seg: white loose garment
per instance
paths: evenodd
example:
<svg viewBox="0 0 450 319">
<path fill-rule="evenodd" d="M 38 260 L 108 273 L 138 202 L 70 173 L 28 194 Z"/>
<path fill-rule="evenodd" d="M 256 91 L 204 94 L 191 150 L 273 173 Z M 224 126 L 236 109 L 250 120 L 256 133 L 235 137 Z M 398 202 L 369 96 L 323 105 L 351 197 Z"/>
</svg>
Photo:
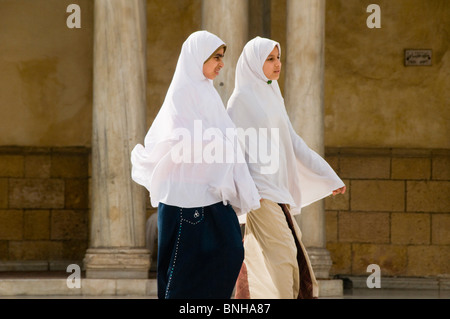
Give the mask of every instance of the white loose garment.
<svg viewBox="0 0 450 319">
<path fill-rule="evenodd" d="M 325 160 L 319 155 L 308 147 L 301 137 L 297 135 L 289 119 L 277 81 L 273 81 L 268 85 L 268 80 L 263 71 L 263 65 L 271 51 L 277 46 L 281 55 L 281 49 L 279 43 L 266 38 L 256 37 L 247 43 L 238 61 L 236 69 L 235 89 L 228 102 L 227 111 L 236 126 L 245 130 L 250 128 L 265 129 L 269 132 L 275 129 L 279 134 L 265 134 L 259 135 L 266 139 L 263 144 L 272 145 L 272 151 L 278 151 L 278 169 L 273 172 L 264 171 L 265 164 L 251 152 L 251 145 L 241 138 L 240 142 L 245 151 L 250 171 L 262 198 L 268 199 L 277 203 L 290 204 L 292 214 L 299 214 L 302 208 L 331 194 L 335 190 L 345 185 Z M 239 220 L 243 221 L 243 215 Z"/>
<path fill-rule="evenodd" d="M 147 188 L 150 194 L 152 207 L 157 207 L 159 202 L 169 205 L 189 208 L 207 206 L 220 202 L 232 205 L 238 215 L 260 207 L 258 191 L 252 179 L 240 148 L 236 148 L 226 134 L 234 125 L 228 115 L 221 99 L 213 85 L 213 81 L 206 78 L 203 73 L 203 64 L 224 42 L 216 36 L 206 31 L 197 31 L 190 35 L 183 44 L 174 75 L 163 104 L 145 138 L 144 145 L 137 144 L 131 153 L 132 171 L 132 179 Z"/>
</svg>

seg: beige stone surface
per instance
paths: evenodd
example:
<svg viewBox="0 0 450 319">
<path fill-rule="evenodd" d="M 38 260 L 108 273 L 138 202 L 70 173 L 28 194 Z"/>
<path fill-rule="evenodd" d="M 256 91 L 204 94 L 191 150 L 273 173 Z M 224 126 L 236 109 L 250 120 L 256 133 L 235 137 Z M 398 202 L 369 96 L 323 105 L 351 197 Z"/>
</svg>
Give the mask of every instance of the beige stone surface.
<svg viewBox="0 0 450 319">
<path fill-rule="evenodd" d="M 431 240 L 432 244 L 439 245 L 450 245 L 450 214 L 431 214 L 431 227 L 432 231 Z"/>
<path fill-rule="evenodd" d="M 145 295 L 147 291 L 147 282 L 146 280 L 138 279 L 117 279 L 116 282 L 116 294 L 124 296 L 125 295 Z"/>
<path fill-rule="evenodd" d="M 11 279 L 6 279 L 2 280 L 2 284 L 0 286 L 0 295 L 3 296 L 53 296 L 57 295 L 70 296 L 81 295 L 81 289 L 72 289 L 68 288 L 66 279 L 46 279 L 40 278 L 38 279 L 19 280 Z"/>
<path fill-rule="evenodd" d="M 64 208 L 64 181 L 59 179 L 9 179 L 9 208 L 31 208 L 35 209 L 42 208 Z"/>
<path fill-rule="evenodd" d="M 51 157 L 51 177 L 66 178 L 73 178 L 86 177 L 88 173 L 88 158 L 86 154 L 66 153 L 54 153 Z"/>
<path fill-rule="evenodd" d="M 431 219 L 430 214 L 412 213 L 392 213 L 391 218 L 391 240 L 392 244 L 416 244 L 414 245 L 423 244 L 430 244 L 431 232 Z"/>
<path fill-rule="evenodd" d="M 405 183 L 402 181 L 378 180 L 351 180 L 351 209 L 355 211 L 403 211 L 405 208 Z"/>
<path fill-rule="evenodd" d="M 4 240 L 0 240 L 0 259 L 3 260 L 7 260 L 9 256 L 8 255 L 8 242 Z"/>
<path fill-rule="evenodd" d="M 144 278 L 147 274 L 150 266 L 149 253 L 145 246 L 145 200 L 143 187 L 133 182 L 130 177 L 131 171 L 130 153 L 137 143 L 142 143 L 145 135 L 146 85 L 146 0 L 118 1 L 96 0 L 94 10 L 95 25 L 94 32 L 94 93 L 93 110 L 91 206 L 89 248 L 86 252 L 84 262 L 87 278 Z"/>
<path fill-rule="evenodd" d="M 430 179 L 431 175 L 431 158 L 392 158 L 392 179 Z"/>
<path fill-rule="evenodd" d="M 449 104 L 450 96 L 449 83 L 450 79 L 448 37 L 450 26 L 450 7 L 447 0 L 426 1 L 422 0 L 382 0 L 371 2 L 362 2 L 358 0 L 327 0 L 326 18 L 325 75 L 325 145 L 332 146 L 430 148 L 450 148 Z M 404 50 L 413 48 L 432 49 L 432 67 L 405 67 L 403 62 L 404 58 Z M 369 3 L 377 3 L 381 9 L 381 29 L 369 29 L 366 24 L 366 20 L 370 13 L 365 12 Z"/>
<path fill-rule="evenodd" d="M 319 298 L 328 297 L 333 297 L 342 296 L 343 294 L 343 281 L 339 279 L 320 279 L 322 280 L 318 280 L 319 288 Z"/>
<path fill-rule="evenodd" d="M 449 98 L 447 87 L 450 76 L 446 67 L 449 58 L 444 36 L 448 31 L 449 8 L 445 0 L 436 0 L 428 6 L 424 0 L 399 0 L 395 2 L 381 0 L 382 29 L 368 29 L 365 22 L 367 17 L 366 6 L 355 0 L 335 0 L 326 3 L 325 90 L 325 144 L 331 146 L 420 147 L 449 148 L 447 119 L 449 110 L 445 103 Z M 6 116 L 0 119 L 0 145 L 45 145 L 49 146 L 78 145 L 89 146 L 91 137 L 92 83 L 93 1 L 85 0 L 78 1 L 82 10 L 82 29 L 68 29 L 65 23 L 67 3 L 56 0 L 2 1 L 0 17 L 4 31 L 0 38 L 3 44 L 0 85 L 2 105 L 6 106 Z M 191 32 L 201 29 L 202 0 L 147 1 L 147 14 L 152 20 L 147 26 L 148 68 L 147 96 L 148 100 L 147 127 L 151 123 L 161 105 L 174 71 L 181 44 Z M 271 37 L 281 42 L 287 53 L 286 32 L 286 0 L 272 0 L 271 5 L 270 30 Z M 412 47 L 426 47 L 433 50 L 433 62 L 431 67 L 403 67 L 403 50 Z M 284 90 L 284 76 L 279 82 Z M 233 39 L 226 39 L 232 48 Z M 226 59 L 228 67 L 234 63 Z"/>
<path fill-rule="evenodd" d="M 360 178 L 371 179 L 388 179 L 390 176 L 390 169 L 391 161 L 390 157 L 375 157 L 353 156 L 340 156 L 340 176 L 343 178 L 355 178 L 362 179 Z"/>
<path fill-rule="evenodd" d="M 26 241 L 9 241 L 9 260 L 48 260 L 61 259 L 63 251 L 63 242 L 59 241 L 41 240 L 30 241 L 24 240 Z"/>
<path fill-rule="evenodd" d="M 0 35 L 0 43 L 2 43 L 0 63 L 1 74 L 0 79 L 0 93 L 3 113 L 0 119 L 0 145 L 31 145 L 40 146 L 89 145 L 91 137 L 92 74 L 92 9 L 94 1 L 86 0 L 75 1 L 81 7 L 81 29 L 69 29 L 65 23 L 69 14 L 65 11 L 70 2 L 55 0 L 37 0 L 35 1 L 1 1 L 0 6 L 0 27 L 3 31 Z"/>
<path fill-rule="evenodd" d="M 356 244 L 352 244 L 352 274 L 359 275 L 368 275 L 367 268 L 370 264 L 376 264 L 380 266 L 382 276 L 389 276 L 404 275 L 407 269 L 409 260 L 407 252 L 408 247 L 404 245 L 390 245 L 384 244 L 380 245 L 374 244 Z"/>
<path fill-rule="evenodd" d="M 25 177 L 30 178 L 49 178 L 51 174 L 50 175 L 51 163 L 51 155 L 26 155 L 25 158 Z"/>
<path fill-rule="evenodd" d="M 430 179 L 431 175 L 431 158 L 395 158 L 395 156 L 392 160 L 392 179 Z"/>
<path fill-rule="evenodd" d="M 326 210 L 325 213 L 325 225 L 326 239 L 327 243 L 332 242 L 336 242 L 338 239 L 338 212 L 334 211 L 330 211 Z"/>
<path fill-rule="evenodd" d="M 82 239 L 87 239 L 88 235 L 88 231 L 87 216 L 84 211 L 68 210 L 53 210 L 51 213 L 51 218 L 50 222 L 51 228 L 51 239 L 54 240 Z"/>
<path fill-rule="evenodd" d="M 437 156 L 432 159 L 432 179 L 435 180 L 450 180 L 450 156 L 444 157 L 446 156 Z"/>
<path fill-rule="evenodd" d="M 330 270 L 330 274 L 352 274 L 352 262 L 351 264 L 352 256 L 352 243 L 334 243 L 328 242 L 326 246 L 330 254 L 332 261 L 332 265 Z"/>
<path fill-rule="evenodd" d="M 130 153 L 137 143 L 143 143 L 145 132 L 145 86 L 146 82 L 145 65 L 145 44 L 146 34 L 145 1 L 121 1 L 111 2 L 102 0 L 95 3 L 94 70 L 94 92 L 92 148 L 91 227 L 90 238 L 92 247 L 144 247 L 144 208 L 143 187 L 137 184 L 130 178 L 131 170 Z M 130 13 L 123 16 L 123 11 Z"/>
<path fill-rule="evenodd" d="M 408 263 L 406 275 L 409 276 L 435 276 L 450 273 L 450 246 L 432 245 L 415 245 L 407 247 Z"/>
<path fill-rule="evenodd" d="M 81 279 L 81 293 L 84 295 L 98 296 L 105 295 L 114 295 L 116 290 L 116 281 L 112 279 Z"/>
<path fill-rule="evenodd" d="M 407 210 L 410 211 L 437 212 L 450 212 L 450 181 L 407 181 Z"/>
<path fill-rule="evenodd" d="M 23 239 L 23 210 L 0 210 L 0 240 L 18 240 Z"/>
<path fill-rule="evenodd" d="M 389 213 L 363 212 L 339 212 L 338 218 L 339 230 L 338 237 L 340 242 L 373 243 L 389 243 L 390 225 L 390 218 Z"/>
<path fill-rule="evenodd" d="M 23 176 L 23 163 L 24 161 L 23 156 L 17 155 L 0 155 L 0 176 L 3 177 L 19 177 Z"/>
<path fill-rule="evenodd" d="M 9 207 L 8 206 L 8 179 L 6 178 L 0 178 L 0 209 Z"/>
<path fill-rule="evenodd" d="M 30 278 L 22 279 L 13 278 L 9 279 L 1 279 L 0 288 L 0 297 L 7 298 L 9 297 L 22 298 L 32 297 L 37 298 L 88 298 L 114 297 L 121 299 L 130 297 L 135 298 L 156 298 L 157 294 L 156 283 L 156 279 L 141 279 L 137 280 L 131 279 L 93 279 L 81 278 L 80 282 L 81 288 L 69 288 L 67 284 L 67 278 Z"/>
<path fill-rule="evenodd" d="M 63 259 L 73 260 L 80 261 L 82 260 L 88 248 L 88 240 L 84 239 L 72 239 L 68 240 L 61 240 L 63 249 L 62 254 L 60 258 Z M 80 264 L 81 266 L 81 261 Z"/>
<path fill-rule="evenodd" d="M 70 209 L 87 209 L 89 204 L 88 181 L 87 179 L 65 179 L 65 208 Z"/>
<path fill-rule="evenodd" d="M 23 225 L 24 229 L 24 239 L 31 240 L 37 240 L 50 239 L 50 210 L 24 210 L 24 221 Z"/>
</svg>

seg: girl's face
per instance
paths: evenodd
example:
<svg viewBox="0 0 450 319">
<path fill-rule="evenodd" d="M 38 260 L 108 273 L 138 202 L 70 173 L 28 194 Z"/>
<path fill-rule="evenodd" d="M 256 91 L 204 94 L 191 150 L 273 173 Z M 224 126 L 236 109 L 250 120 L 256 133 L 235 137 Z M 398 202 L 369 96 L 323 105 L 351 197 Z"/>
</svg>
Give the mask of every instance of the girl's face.
<svg viewBox="0 0 450 319">
<path fill-rule="evenodd" d="M 271 80 L 278 80 L 280 75 L 281 68 L 281 64 L 278 46 L 275 46 L 273 50 L 268 56 L 263 66 L 263 71 L 266 77 Z"/>
<path fill-rule="evenodd" d="M 214 80 L 217 75 L 219 75 L 220 70 L 224 67 L 223 56 L 224 58 L 224 47 L 222 47 L 214 53 L 203 65 L 203 73 L 205 77 L 211 80 Z"/>
</svg>

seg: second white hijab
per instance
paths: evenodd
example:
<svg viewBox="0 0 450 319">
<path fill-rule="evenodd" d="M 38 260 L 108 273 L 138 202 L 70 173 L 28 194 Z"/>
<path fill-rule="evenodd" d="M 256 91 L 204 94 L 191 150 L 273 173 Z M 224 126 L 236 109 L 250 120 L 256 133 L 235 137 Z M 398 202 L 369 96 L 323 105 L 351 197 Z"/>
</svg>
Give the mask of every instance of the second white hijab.
<svg viewBox="0 0 450 319">
<path fill-rule="evenodd" d="M 266 135 L 269 144 L 278 148 L 279 156 L 279 166 L 277 171 L 271 174 L 263 173 L 263 164 L 259 161 L 248 162 L 251 174 L 262 198 L 268 199 L 278 203 L 290 204 L 293 214 L 300 214 L 300 209 L 331 194 L 333 190 L 343 187 L 344 184 L 334 171 L 322 157 L 308 147 L 301 137 L 297 135 L 289 119 L 277 81 L 272 81 L 269 85 L 268 80 L 263 71 L 263 65 L 271 51 L 277 46 L 281 56 L 281 48 L 278 42 L 266 38 L 256 37 L 246 44 L 236 66 L 235 88 L 228 102 L 227 111 L 236 126 L 244 129 L 255 128 L 277 129 L 279 134 L 279 140 L 274 140 L 272 136 Z M 248 159 L 249 147 L 242 138 L 241 143 L 244 147 Z"/>
</svg>

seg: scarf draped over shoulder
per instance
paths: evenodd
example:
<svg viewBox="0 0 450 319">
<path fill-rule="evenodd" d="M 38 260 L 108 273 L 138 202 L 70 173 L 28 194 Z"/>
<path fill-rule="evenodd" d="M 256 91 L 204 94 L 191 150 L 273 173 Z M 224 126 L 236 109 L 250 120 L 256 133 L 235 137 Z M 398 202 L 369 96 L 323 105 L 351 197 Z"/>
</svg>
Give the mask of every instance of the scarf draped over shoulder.
<svg viewBox="0 0 450 319">
<path fill-rule="evenodd" d="M 258 145 L 266 145 L 272 151 L 264 153 L 265 149 L 258 149 L 257 155 L 245 135 L 241 135 L 240 141 L 249 165 L 250 172 L 262 197 L 278 203 L 290 204 L 293 214 L 299 214 L 302 208 L 331 194 L 333 190 L 343 187 L 344 184 L 327 162 L 318 154 L 308 147 L 304 141 L 293 128 L 287 113 L 282 95 L 277 81 L 270 82 L 263 72 L 263 66 L 268 56 L 277 45 L 281 55 L 281 48 L 278 42 L 266 38 L 256 37 L 246 44 L 239 58 L 236 69 L 235 88 L 227 104 L 227 111 L 236 126 L 244 131 L 257 129 L 258 133 Z"/>
</svg>

